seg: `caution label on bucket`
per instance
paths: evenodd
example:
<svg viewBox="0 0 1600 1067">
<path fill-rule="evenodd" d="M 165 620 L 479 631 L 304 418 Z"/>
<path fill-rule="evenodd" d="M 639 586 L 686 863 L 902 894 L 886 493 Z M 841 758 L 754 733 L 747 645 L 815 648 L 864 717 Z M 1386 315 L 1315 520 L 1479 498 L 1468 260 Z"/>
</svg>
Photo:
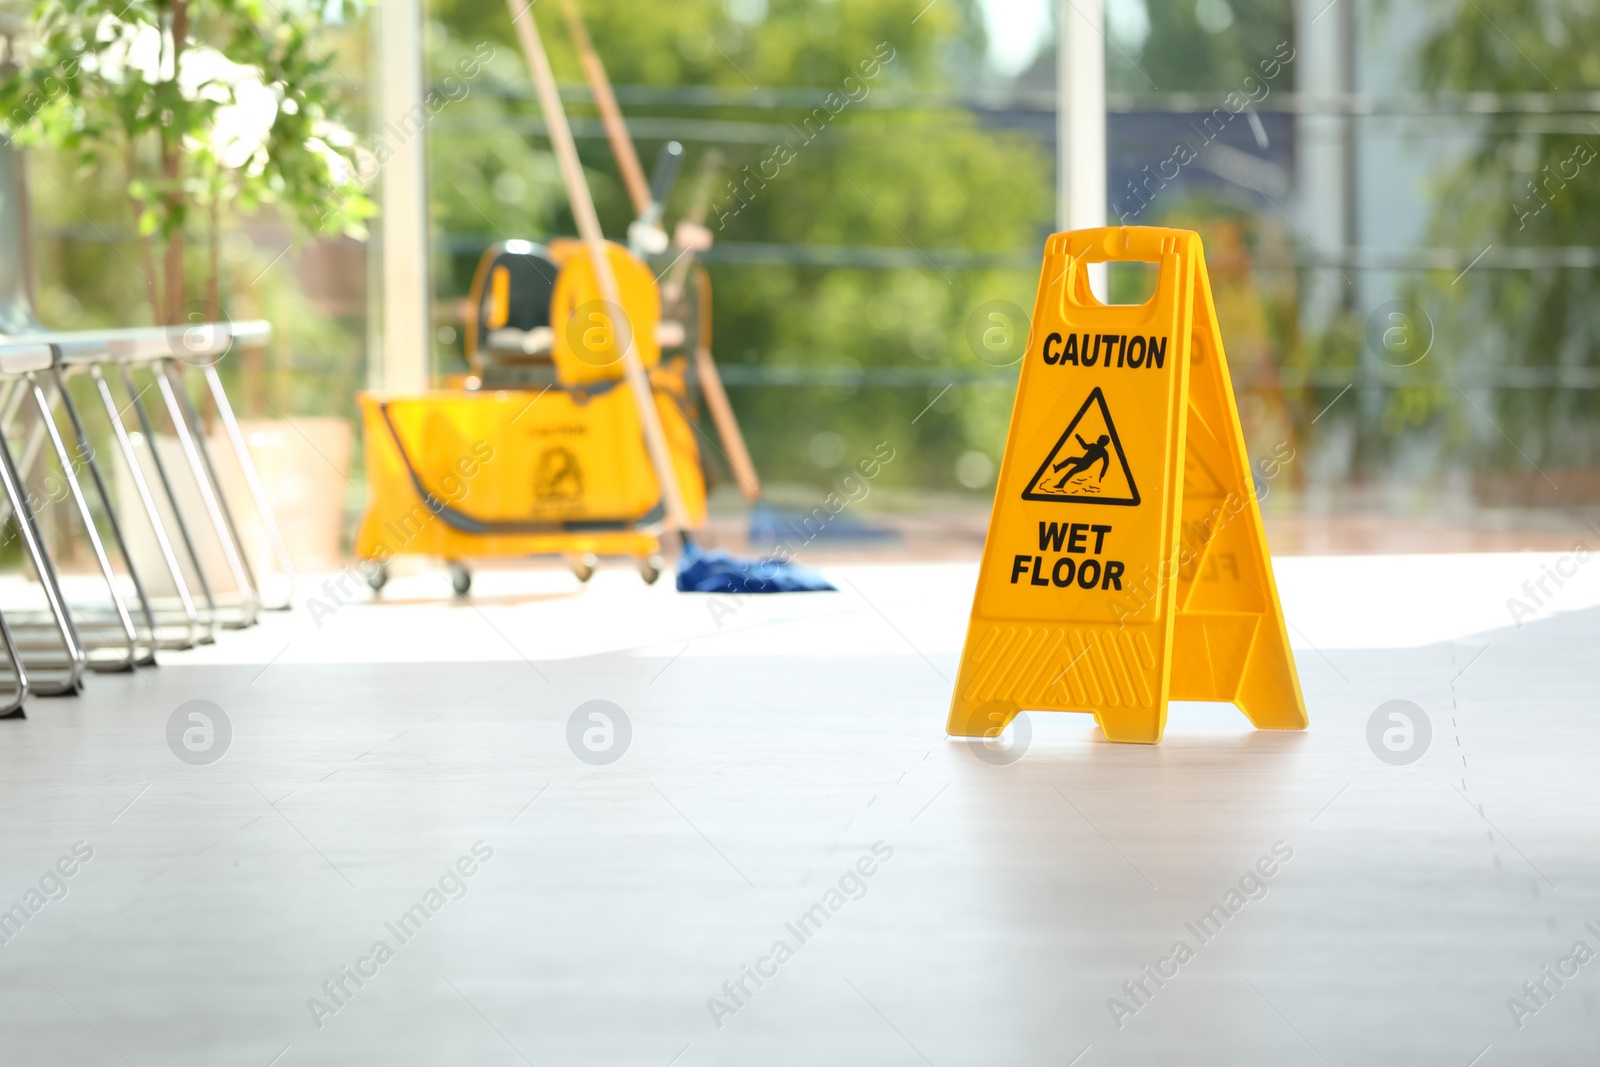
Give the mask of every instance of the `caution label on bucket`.
<svg viewBox="0 0 1600 1067">
<path fill-rule="evenodd" d="M 544 450 L 539 457 L 535 470 L 534 493 L 535 499 L 542 503 L 564 503 L 580 501 L 584 494 L 583 474 L 578 458 L 574 452 L 566 447 L 554 446 Z"/>
<path fill-rule="evenodd" d="M 1111 740 L 1154 742 L 1161 738 L 1169 699 L 1233 701 L 1260 728 L 1303 728 L 1307 722 L 1275 588 L 1198 235 L 1188 231 L 1133 227 L 1077 231 L 1051 236 L 1022 368 L 948 728 L 956 736 L 996 736 L 1020 709 L 1090 711 Z M 1156 293 L 1142 305 L 1104 305 L 1089 292 L 1086 264 L 1114 260 L 1141 261 L 1158 266 Z"/>
</svg>

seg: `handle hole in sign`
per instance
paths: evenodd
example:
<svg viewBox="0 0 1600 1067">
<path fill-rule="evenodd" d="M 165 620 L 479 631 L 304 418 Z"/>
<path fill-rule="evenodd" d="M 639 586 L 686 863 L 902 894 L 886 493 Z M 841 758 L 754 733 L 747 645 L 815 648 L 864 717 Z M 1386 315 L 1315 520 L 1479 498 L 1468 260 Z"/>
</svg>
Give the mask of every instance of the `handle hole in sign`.
<svg viewBox="0 0 1600 1067">
<path fill-rule="evenodd" d="M 1148 303 L 1155 295 L 1159 274 L 1159 264 L 1135 261 L 1122 261 L 1107 263 L 1109 298 L 1105 301 L 1109 305 L 1137 306 Z"/>
</svg>

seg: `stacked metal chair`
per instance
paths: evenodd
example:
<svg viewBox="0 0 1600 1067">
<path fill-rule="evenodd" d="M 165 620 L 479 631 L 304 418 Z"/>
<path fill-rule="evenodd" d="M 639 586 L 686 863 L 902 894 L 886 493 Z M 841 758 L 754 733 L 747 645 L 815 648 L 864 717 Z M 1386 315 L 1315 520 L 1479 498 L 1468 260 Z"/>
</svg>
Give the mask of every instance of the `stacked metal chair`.
<svg viewBox="0 0 1600 1067">
<path fill-rule="evenodd" d="M 288 609 L 293 590 L 294 567 L 215 364 L 235 347 L 264 344 L 272 335 L 268 323 L 199 322 L 180 326 L 81 332 L 50 332 L 39 324 L 19 271 L 22 261 L 14 155 L 0 143 L 0 717 L 20 717 L 27 696 L 77 693 L 87 671 L 131 670 L 155 663 L 158 649 L 180 649 L 214 641 L 219 630 L 254 625 L 262 608 Z M 263 605 L 261 586 L 221 479 L 185 374 L 197 368 L 287 590 L 280 602 Z M 74 377 L 87 379 L 93 402 L 80 405 L 68 383 Z M 136 532 L 153 551 L 135 553 L 130 536 Z M 67 575 L 62 565 L 70 554 L 80 573 Z"/>
</svg>

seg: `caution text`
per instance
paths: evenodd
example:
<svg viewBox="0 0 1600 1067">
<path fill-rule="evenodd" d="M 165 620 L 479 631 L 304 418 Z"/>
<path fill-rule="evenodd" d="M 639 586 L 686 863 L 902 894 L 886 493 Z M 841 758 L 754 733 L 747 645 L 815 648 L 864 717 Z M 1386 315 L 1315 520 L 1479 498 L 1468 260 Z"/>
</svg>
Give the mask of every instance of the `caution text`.
<svg viewBox="0 0 1600 1067">
<path fill-rule="evenodd" d="M 1052 331 L 1045 339 L 1042 352 L 1043 361 L 1048 365 L 1071 365 L 1084 367 L 1164 369 L 1168 338 L 1141 335 L 1072 333 L 1064 335 Z"/>
</svg>

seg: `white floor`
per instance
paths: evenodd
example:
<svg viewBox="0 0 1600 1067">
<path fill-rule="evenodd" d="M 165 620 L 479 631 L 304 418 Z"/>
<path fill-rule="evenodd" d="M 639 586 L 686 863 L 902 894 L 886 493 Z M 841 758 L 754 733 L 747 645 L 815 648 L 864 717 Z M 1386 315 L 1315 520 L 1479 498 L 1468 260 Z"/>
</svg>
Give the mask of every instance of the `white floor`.
<svg viewBox="0 0 1600 1067">
<path fill-rule="evenodd" d="M 132 676 L 93 676 L 83 697 L 32 701 L 27 721 L 0 724 L 0 1064 L 679 1064 L 1186 1064 L 1593 1064 L 1599 1055 L 1600 932 L 1600 723 L 1595 722 L 1600 565 L 1522 555 L 1285 559 L 1277 563 L 1313 725 L 1307 734 L 1256 734 L 1231 707 L 1176 705 L 1161 747 L 1108 746 L 1086 716 L 1033 714 L 1026 751 L 977 750 L 942 733 L 975 573 L 973 565 L 830 566 L 841 593 L 713 601 L 604 570 L 586 590 L 556 571 L 479 575 L 472 603 L 451 602 L 442 574 L 397 580 L 381 603 L 336 604 L 317 577 L 302 584 L 318 601 Z M 1393 766 L 1368 747 L 1369 718 L 1388 700 L 1413 701 L 1432 725 L 1425 755 Z M 169 744 L 169 720 L 189 700 L 221 709 L 210 751 Z M 599 699 L 620 707 L 608 765 L 586 762 L 580 705 Z M 1532 600 L 1521 586 L 1558 565 L 1576 573 Z M 1231 917 L 1195 931 L 1215 904 Z"/>
</svg>

